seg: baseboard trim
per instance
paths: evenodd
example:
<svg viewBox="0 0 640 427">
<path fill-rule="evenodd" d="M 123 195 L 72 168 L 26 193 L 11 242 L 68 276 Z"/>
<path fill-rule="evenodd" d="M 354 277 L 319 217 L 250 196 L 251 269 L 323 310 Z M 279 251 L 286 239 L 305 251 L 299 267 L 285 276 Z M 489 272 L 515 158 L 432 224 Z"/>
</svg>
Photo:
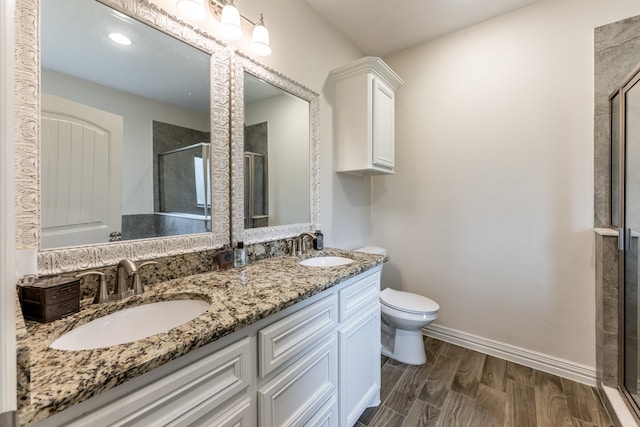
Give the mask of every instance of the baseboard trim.
<svg viewBox="0 0 640 427">
<path fill-rule="evenodd" d="M 597 383 L 595 369 L 591 367 L 511 345 L 434 324 L 432 324 L 422 329 L 424 335 L 497 357 L 542 371 L 582 383 L 595 387 Z"/>
</svg>

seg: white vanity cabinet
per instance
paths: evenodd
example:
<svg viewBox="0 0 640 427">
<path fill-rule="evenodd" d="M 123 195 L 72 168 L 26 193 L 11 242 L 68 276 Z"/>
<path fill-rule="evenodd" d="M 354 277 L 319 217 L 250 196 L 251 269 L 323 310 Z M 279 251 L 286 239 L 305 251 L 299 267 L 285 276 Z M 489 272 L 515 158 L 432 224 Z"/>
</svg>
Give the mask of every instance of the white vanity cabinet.
<svg viewBox="0 0 640 427">
<path fill-rule="evenodd" d="M 379 403 L 380 374 L 380 332 L 379 303 L 380 267 L 376 267 L 346 281 L 155 369 L 57 414 L 38 423 L 37 427 L 70 426 L 164 426 L 273 427 L 299 426 L 348 427 L 355 423 L 365 408 Z"/>
<path fill-rule="evenodd" d="M 381 370 L 380 351 L 380 305 L 379 300 L 380 278 L 379 273 L 366 275 L 339 292 L 340 306 L 340 327 L 338 331 L 339 351 L 340 356 L 339 365 L 340 426 L 350 426 L 354 425 L 366 407 L 378 405 L 380 401 Z"/>
<path fill-rule="evenodd" d="M 330 72 L 335 84 L 336 99 L 335 104 L 335 115 L 338 143 L 338 172 L 363 175 L 380 174 L 393 174 L 395 165 L 394 157 L 395 147 L 395 91 L 405 82 L 378 57 L 365 57 Z"/>
</svg>

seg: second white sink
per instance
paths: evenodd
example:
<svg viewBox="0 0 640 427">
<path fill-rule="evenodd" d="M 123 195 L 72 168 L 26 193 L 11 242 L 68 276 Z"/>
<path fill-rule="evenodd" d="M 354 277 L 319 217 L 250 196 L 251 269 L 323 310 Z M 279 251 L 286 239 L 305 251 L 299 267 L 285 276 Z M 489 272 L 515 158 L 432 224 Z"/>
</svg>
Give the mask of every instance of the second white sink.
<svg viewBox="0 0 640 427">
<path fill-rule="evenodd" d="M 319 267 L 329 267 L 346 265 L 354 262 L 353 260 L 348 258 L 336 256 L 322 256 L 320 257 L 309 258 L 298 262 L 299 264 L 304 266 Z"/>
<path fill-rule="evenodd" d="M 191 299 L 156 302 L 124 309 L 99 318 L 73 329 L 60 337 L 51 344 L 51 348 L 63 350 L 85 350 L 103 348 L 136 341 L 171 329 L 198 317 L 210 307 L 210 303 L 202 300 Z"/>
</svg>

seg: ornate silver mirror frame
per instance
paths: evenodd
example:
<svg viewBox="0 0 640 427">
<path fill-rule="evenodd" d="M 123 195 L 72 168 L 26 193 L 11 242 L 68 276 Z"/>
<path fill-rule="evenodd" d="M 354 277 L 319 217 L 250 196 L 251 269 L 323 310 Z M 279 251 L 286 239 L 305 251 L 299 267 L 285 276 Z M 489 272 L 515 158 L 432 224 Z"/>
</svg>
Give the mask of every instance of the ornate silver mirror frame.
<svg viewBox="0 0 640 427">
<path fill-rule="evenodd" d="M 211 55 L 211 117 L 212 189 L 212 233 L 127 241 L 107 244 L 82 246 L 40 251 L 38 255 L 38 270 L 41 275 L 47 275 L 113 265 L 123 258 L 138 260 L 182 254 L 221 247 L 229 242 L 230 228 L 229 201 L 229 48 L 207 34 L 177 19 L 147 0 L 98 0 L 103 4 L 187 43 Z M 40 248 L 40 59 L 39 0 L 18 0 L 16 6 L 16 153 L 15 157 L 16 173 L 16 248 Z"/>
<path fill-rule="evenodd" d="M 287 238 L 308 231 L 320 222 L 319 204 L 319 95 L 280 73 L 254 60 L 243 53 L 237 50 L 232 53 L 231 128 L 231 176 L 232 238 L 234 242 L 256 243 Z M 309 102 L 310 126 L 309 144 L 310 164 L 310 222 L 306 223 L 292 224 L 244 229 L 244 86 L 244 76 L 246 72 L 291 94 Z"/>
</svg>

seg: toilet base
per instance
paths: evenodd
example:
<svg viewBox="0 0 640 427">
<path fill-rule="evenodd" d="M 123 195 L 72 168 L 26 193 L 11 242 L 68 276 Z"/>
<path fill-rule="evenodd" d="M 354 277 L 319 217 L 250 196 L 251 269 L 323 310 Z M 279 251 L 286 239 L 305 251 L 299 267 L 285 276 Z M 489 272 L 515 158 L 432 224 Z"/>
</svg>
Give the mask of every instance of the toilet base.
<svg viewBox="0 0 640 427">
<path fill-rule="evenodd" d="M 382 355 L 389 357 L 402 363 L 413 365 L 421 365 L 426 363 L 426 355 L 424 345 L 423 336 L 421 330 L 404 330 L 390 327 L 383 322 L 382 333 L 383 336 L 381 350 Z M 389 334 L 390 329 L 395 329 L 394 334 Z"/>
</svg>

